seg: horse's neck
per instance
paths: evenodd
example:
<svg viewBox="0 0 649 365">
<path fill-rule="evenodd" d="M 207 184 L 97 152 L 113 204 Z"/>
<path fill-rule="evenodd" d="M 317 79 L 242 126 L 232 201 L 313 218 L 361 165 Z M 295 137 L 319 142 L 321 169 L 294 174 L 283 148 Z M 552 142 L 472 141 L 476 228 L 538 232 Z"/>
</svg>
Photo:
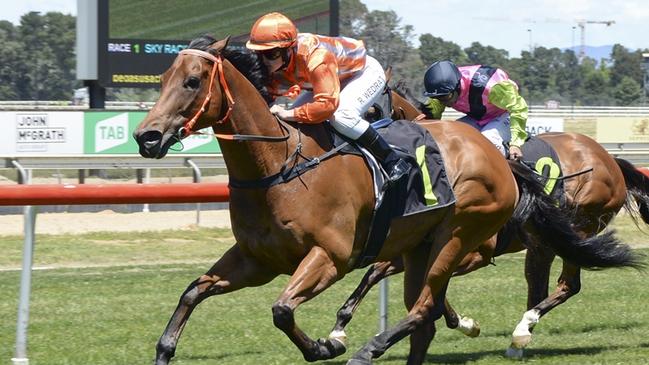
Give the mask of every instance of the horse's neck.
<svg viewBox="0 0 649 365">
<path fill-rule="evenodd" d="M 233 66 L 228 62 L 224 62 L 224 70 L 229 88 L 235 102 L 232 113 L 227 121 L 221 126 L 217 126 L 215 130 L 217 133 L 264 136 L 269 137 L 279 137 L 287 133 L 282 130 L 274 116 L 270 112 L 268 106 L 251 83 Z M 229 176 L 241 180 L 255 180 L 278 172 L 287 157 L 287 145 L 291 142 L 240 141 L 228 141 L 223 139 L 219 141 L 224 160 L 227 167 Z"/>
<path fill-rule="evenodd" d="M 413 103 L 407 98 L 400 95 L 394 91 L 392 91 L 393 109 L 394 112 L 401 111 L 404 113 L 403 118 L 410 120 L 414 119 L 421 113 Z"/>
</svg>

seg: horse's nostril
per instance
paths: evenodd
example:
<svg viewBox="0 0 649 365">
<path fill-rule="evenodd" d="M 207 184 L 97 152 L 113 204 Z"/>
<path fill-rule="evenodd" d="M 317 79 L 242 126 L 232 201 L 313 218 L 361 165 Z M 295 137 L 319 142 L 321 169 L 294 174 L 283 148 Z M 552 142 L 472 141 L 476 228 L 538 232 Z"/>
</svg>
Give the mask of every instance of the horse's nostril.
<svg viewBox="0 0 649 365">
<path fill-rule="evenodd" d="M 134 134 L 136 140 L 139 146 L 139 152 L 143 157 L 152 158 L 156 157 L 160 153 L 162 144 L 163 134 L 158 131 L 148 131 L 137 135 L 139 134 Z"/>
<path fill-rule="evenodd" d="M 137 140 L 139 144 L 149 148 L 153 147 L 161 143 L 162 136 L 163 136 L 161 132 L 157 131 L 148 131 L 138 136 Z"/>
<path fill-rule="evenodd" d="M 159 142 L 159 140 L 154 140 L 156 141 L 145 141 L 143 144 L 148 148 L 155 147 Z"/>
</svg>

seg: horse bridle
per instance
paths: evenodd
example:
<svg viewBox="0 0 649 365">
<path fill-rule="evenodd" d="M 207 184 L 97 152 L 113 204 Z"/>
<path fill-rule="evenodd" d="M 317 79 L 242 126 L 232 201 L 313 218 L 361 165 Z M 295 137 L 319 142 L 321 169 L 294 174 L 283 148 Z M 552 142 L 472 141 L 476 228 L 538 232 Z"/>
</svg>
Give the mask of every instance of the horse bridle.
<svg viewBox="0 0 649 365">
<path fill-rule="evenodd" d="M 208 91 L 199 109 L 194 116 L 187 121 L 180 130 L 181 136 L 183 131 L 188 135 L 196 133 L 193 129 L 199 117 L 206 111 L 206 107 L 212 97 L 212 92 L 216 72 L 218 71 L 221 85 L 225 93 L 228 107 L 227 111 L 223 118 L 215 122 L 217 124 L 221 124 L 227 121 L 230 116 L 235 103 L 224 75 L 222 57 L 219 55 L 216 56 L 208 52 L 196 49 L 185 49 L 179 52 L 179 55 L 193 55 L 211 61 L 213 64 L 210 74 L 210 82 Z"/>
<path fill-rule="evenodd" d="M 214 124 L 221 124 L 228 121 L 233 109 L 235 103 L 226 80 L 223 70 L 223 60 L 220 54 L 214 55 L 208 52 L 196 49 L 185 49 L 179 52 L 179 55 L 190 55 L 197 56 L 212 62 L 213 64 L 210 74 L 210 82 L 208 91 L 202 103 L 200 108 L 193 117 L 188 120 L 179 131 L 179 137 L 185 137 L 192 134 L 198 134 L 193 129 L 199 117 L 206 111 L 206 107 L 210 100 L 211 100 L 216 71 L 219 73 L 219 80 L 225 94 L 228 107 L 226 114 Z M 281 129 L 288 134 L 280 137 L 250 135 L 230 134 L 213 134 L 216 138 L 241 141 L 256 141 L 279 142 L 286 141 L 290 136 L 290 130 L 285 126 L 279 120 Z"/>
</svg>

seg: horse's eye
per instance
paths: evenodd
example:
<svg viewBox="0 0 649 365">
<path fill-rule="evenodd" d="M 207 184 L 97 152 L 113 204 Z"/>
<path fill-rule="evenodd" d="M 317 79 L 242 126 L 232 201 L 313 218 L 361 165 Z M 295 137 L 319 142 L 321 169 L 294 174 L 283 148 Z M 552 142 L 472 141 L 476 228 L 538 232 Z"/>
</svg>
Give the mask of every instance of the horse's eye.
<svg viewBox="0 0 649 365">
<path fill-rule="evenodd" d="M 194 90 L 199 88 L 200 84 L 200 79 L 194 76 L 191 76 L 185 81 L 184 86 L 186 88 L 192 89 Z"/>
</svg>

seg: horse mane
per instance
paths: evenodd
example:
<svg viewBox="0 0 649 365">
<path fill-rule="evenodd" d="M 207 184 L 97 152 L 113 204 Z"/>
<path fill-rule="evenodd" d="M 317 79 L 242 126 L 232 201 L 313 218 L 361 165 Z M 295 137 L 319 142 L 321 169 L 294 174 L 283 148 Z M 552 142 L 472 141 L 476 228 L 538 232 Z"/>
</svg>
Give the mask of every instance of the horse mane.
<svg viewBox="0 0 649 365">
<path fill-rule="evenodd" d="M 230 48 L 226 47 L 221 53 L 223 57 L 230 61 L 235 68 L 247 78 L 258 91 L 267 103 L 269 104 L 273 101 L 273 97 L 266 86 L 270 78 L 267 68 L 263 63 L 256 53 L 243 49 Z M 210 35 L 202 35 L 191 41 L 188 48 L 202 50 L 216 55 L 216 52 L 209 47 L 218 40 Z"/>
<path fill-rule="evenodd" d="M 411 89 L 409 88 L 404 80 L 400 80 L 394 84 L 391 89 L 397 94 L 413 105 L 417 109 L 422 113 L 425 114 L 427 119 L 435 119 L 431 114 L 429 109 L 425 107 L 424 103 L 417 98 L 413 95 Z"/>
</svg>

